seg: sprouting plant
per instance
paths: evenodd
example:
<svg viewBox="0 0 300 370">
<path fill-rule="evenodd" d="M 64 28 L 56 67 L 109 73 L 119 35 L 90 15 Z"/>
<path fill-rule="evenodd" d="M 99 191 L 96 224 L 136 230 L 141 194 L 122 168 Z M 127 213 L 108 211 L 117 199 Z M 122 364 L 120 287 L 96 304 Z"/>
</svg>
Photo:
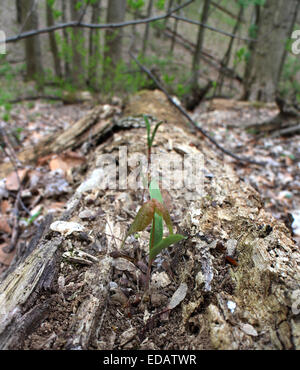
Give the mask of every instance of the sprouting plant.
<svg viewBox="0 0 300 370">
<path fill-rule="evenodd" d="M 143 115 L 147 131 L 147 138 L 148 156 L 148 165 L 150 162 L 151 154 L 151 150 L 156 133 L 159 127 L 163 122 L 163 121 L 158 122 L 155 126 L 153 132 L 151 136 L 151 130 L 149 121 L 147 116 L 145 115 Z"/>
<path fill-rule="evenodd" d="M 41 214 L 42 210 L 41 208 L 39 211 L 34 214 L 30 217 L 26 219 L 25 220 L 28 226 L 32 224 L 39 215 Z"/>
<path fill-rule="evenodd" d="M 156 124 L 151 135 L 151 131 L 150 124 L 147 116 L 143 115 L 147 132 L 147 145 L 148 151 L 147 155 L 148 159 L 148 177 L 150 184 L 149 186 L 150 200 L 144 203 L 139 210 L 122 243 L 122 247 L 123 247 L 128 236 L 144 230 L 152 223 L 150 233 L 148 266 L 146 280 L 146 287 L 149 287 L 151 267 L 152 264 L 157 255 L 164 249 L 171 245 L 176 243 L 185 238 L 182 234 L 173 234 L 173 228 L 169 212 L 163 203 L 163 199 L 156 179 L 151 181 L 149 169 L 151 157 L 151 150 L 156 133 L 159 127 L 163 122 L 161 121 Z M 169 235 L 163 239 L 163 222 L 164 221 L 169 231 Z"/>
<path fill-rule="evenodd" d="M 122 245 L 123 246 L 128 236 L 137 232 L 145 230 L 150 223 L 152 223 L 150 234 L 148 267 L 146 281 L 147 289 L 149 286 L 151 266 L 155 258 L 161 251 L 169 246 L 178 242 L 185 238 L 182 234 L 173 234 L 173 227 L 169 213 L 162 201 L 162 197 L 156 181 L 152 180 L 149 188 L 151 199 L 142 205 L 137 214 L 124 239 Z M 163 222 L 164 220 L 169 231 L 169 235 L 163 239 Z"/>
</svg>

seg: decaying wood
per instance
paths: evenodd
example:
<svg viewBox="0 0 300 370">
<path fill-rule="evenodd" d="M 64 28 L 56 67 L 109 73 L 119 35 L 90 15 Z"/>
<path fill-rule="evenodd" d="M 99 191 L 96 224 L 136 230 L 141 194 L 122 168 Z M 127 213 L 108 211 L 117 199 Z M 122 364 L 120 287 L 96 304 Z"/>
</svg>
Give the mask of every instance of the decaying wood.
<svg viewBox="0 0 300 370">
<path fill-rule="evenodd" d="M 230 166 L 221 162 L 207 144 L 185 130 L 182 120 L 160 91 L 139 94 L 131 99 L 126 109 L 126 115 L 146 113 L 166 121 L 159 129 L 153 148 L 161 154 L 167 153 L 172 154 L 179 160 L 185 154 L 204 154 L 204 188 L 202 193 L 197 190 L 192 194 L 186 189 L 170 189 L 164 196 L 176 228 L 185 232 L 189 238 L 174 249 L 174 255 L 169 257 L 164 253 L 164 259 L 172 258 L 169 269 L 152 271 L 160 276 L 161 288 L 173 282 L 174 286 L 173 293 L 182 283 L 187 286 L 186 298 L 169 314 L 169 322 L 177 314 L 174 325 L 183 341 L 182 349 L 300 349 L 300 332 L 299 311 L 300 253 L 284 225 L 265 212 L 258 193 L 239 179 Z M 142 272 L 132 262 L 111 257 L 120 251 L 121 240 L 132 221 L 132 207 L 139 209 L 140 203 L 132 203 L 138 196 L 138 192 L 129 189 L 125 191 L 111 189 L 104 191 L 100 189 L 101 155 L 106 152 L 118 156 L 120 146 L 128 145 L 128 153 L 145 153 L 146 134 L 144 129 L 136 128 L 115 133 L 113 139 L 100 145 L 94 152 L 95 161 L 91 165 L 89 174 L 68 203 L 64 220 L 80 223 L 85 229 L 85 239 L 98 246 L 92 264 L 79 265 L 71 271 L 81 275 L 69 284 L 63 254 L 70 244 L 69 252 L 77 248 L 87 253 L 92 253 L 76 233 L 69 235 L 49 231 L 21 264 L 5 277 L 0 286 L 0 348 L 32 348 L 32 338 L 40 338 L 43 325 L 51 325 L 52 309 L 65 311 L 66 328 L 64 332 L 54 328 L 41 343 L 42 348 L 86 349 L 139 348 L 143 349 L 176 348 L 175 344 L 170 345 L 171 337 L 160 347 L 155 342 L 159 335 L 151 338 L 151 330 L 144 327 L 138 332 L 139 321 L 126 317 L 127 298 L 112 279 L 114 268 L 123 271 L 124 266 L 136 276 Z M 115 314 L 126 318 L 122 322 L 128 327 L 111 329 L 116 325 L 113 321 L 106 322 L 105 317 L 111 305 L 110 315 Z M 141 239 L 128 243 L 122 253 L 129 253 L 138 243 L 142 255 L 148 246 L 147 240 Z M 102 212 L 100 216 L 83 222 L 79 215 L 87 206 L 91 212 Z M 224 250 L 237 261 L 236 265 L 226 265 Z M 66 291 L 75 285 L 74 294 L 67 299 Z M 188 330 L 191 326 L 199 328 L 198 333 L 193 334 Z M 150 288 L 155 291 L 156 281 L 153 276 Z M 143 288 L 139 281 L 137 290 L 142 292 Z M 121 333 L 118 347 L 114 344 Z M 54 300 L 57 306 L 49 308 Z M 158 313 L 167 307 L 158 307 Z"/>
</svg>

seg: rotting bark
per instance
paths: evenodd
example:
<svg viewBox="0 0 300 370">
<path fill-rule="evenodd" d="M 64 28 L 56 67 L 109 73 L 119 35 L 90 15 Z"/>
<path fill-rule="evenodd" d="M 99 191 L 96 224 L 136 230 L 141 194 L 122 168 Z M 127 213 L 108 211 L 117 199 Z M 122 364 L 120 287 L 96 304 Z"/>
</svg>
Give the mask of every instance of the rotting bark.
<svg viewBox="0 0 300 370">
<path fill-rule="evenodd" d="M 221 162 L 207 144 L 185 130 L 184 123 L 160 91 L 141 93 L 130 100 L 126 110 L 127 115 L 146 113 L 166 121 L 159 129 L 153 148 L 161 154 L 172 153 L 178 161 L 185 155 L 202 154 L 204 158 L 204 187 L 191 192 L 183 188 L 166 190 L 163 195 L 177 230 L 188 236 L 188 240 L 173 248 L 171 255 L 164 251 L 162 269 L 153 263 L 150 302 L 138 303 L 137 298 L 143 291 L 142 280 L 137 277 L 143 275 L 142 262 L 148 249 L 147 232 L 141 234 L 141 238 L 128 242 L 122 251 L 119 250 L 122 239 L 142 201 L 142 191 L 100 190 L 100 177 L 103 152 L 118 156 L 120 146 L 130 143 L 127 153 L 146 153 L 146 132 L 140 128 L 116 132 L 111 140 L 102 143 L 94 152 L 95 161 L 91 165 L 88 179 L 82 183 L 68 203 L 63 220 L 78 222 L 85 228 L 86 238 L 77 233 L 67 236 L 49 230 L 24 261 L 1 282 L 0 289 L 0 348 L 53 349 L 281 349 L 300 349 L 300 325 L 297 308 L 300 276 L 299 272 L 300 254 L 286 227 L 265 212 L 258 193 L 239 179 L 230 166 Z M 154 314 L 163 310 L 173 293 L 184 282 L 188 288 L 186 298 L 170 312 L 164 322 L 158 314 L 159 327 L 155 326 Z M 77 250 L 93 255 L 93 263 L 72 265 L 63 257 L 66 250 Z M 129 299 L 120 287 L 121 277 L 127 275 L 135 298 L 134 302 Z M 92 212 L 98 212 L 99 217 L 84 222 L 79 216 L 81 210 L 87 208 Z M 139 262 L 140 269 L 129 261 L 114 256 L 118 251 Z M 224 249 L 237 261 L 237 266 L 226 264 Z M 149 325 L 142 324 L 146 308 L 153 319 Z M 175 175 L 166 170 L 165 176 Z M 135 305 L 128 311 L 130 302 Z M 229 302 L 236 304 L 233 309 Z"/>
</svg>

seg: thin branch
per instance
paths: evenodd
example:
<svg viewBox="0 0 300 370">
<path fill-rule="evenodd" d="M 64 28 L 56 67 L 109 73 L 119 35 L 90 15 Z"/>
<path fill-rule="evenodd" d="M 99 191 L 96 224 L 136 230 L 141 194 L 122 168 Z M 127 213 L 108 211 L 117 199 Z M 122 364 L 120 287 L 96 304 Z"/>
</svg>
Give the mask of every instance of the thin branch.
<svg viewBox="0 0 300 370">
<path fill-rule="evenodd" d="M 98 24 L 94 24 L 78 22 L 78 20 L 65 23 L 62 23 L 47 27 L 35 30 L 31 30 L 12 37 L 7 38 L 6 40 L 0 41 L 0 43 L 4 42 L 8 43 L 15 42 L 19 40 L 35 36 L 36 35 L 51 32 L 62 29 L 78 27 L 94 29 L 105 29 L 112 28 L 110 29 L 120 28 L 128 26 L 148 23 L 168 18 L 174 13 L 183 8 L 191 4 L 195 0 L 187 0 L 183 5 L 178 6 L 161 16 L 156 16 L 140 20 L 134 20 L 123 22 L 118 23 Z"/>
<path fill-rule="evenodd" d="M 227 9 L 214 1 L 211 1 L 211 3 L 214 7 L 218 9 L 222 12 L 223 12 L 231 17 L 235 19 L 238 19 L 238 16 L 237 16 Z M 243 19 L 241 19 L 241 22 L 245 23 L 245 20 Z"/>
<path fill-rule="evenodd" d="M 257 40 L 255 39 L 243 37 L 238 36 L 233 34 L 226 31 L 221 30 L 203 23 L 196 21 L 180 16 L 174 15 L 170 15 L 170 17 L 176 19 L 192 24 L 200 26 L 198 25 L 200 25 L 203 27 L 215 32 L 220 33 L 227 36 L 245 41 L 252 42 L 256 42 Z"/>
<path fill-rule="evenodd" d="M 13 216 L 13 228 L 11 237 L 10 244 L 3 249 L 5 253 L 11 253 L 16 247 L 20 232 L 19 222 L 20 206 L 29 214 L 31 213 L 23 203 L 21 197 L 22 187 L 22 183 L 18 173 L 18 167 L 17 163 L 19 162 L 12 146 L 10 142 L 7 134 L 4 128 L 0 126 L 0 133 L 3 138 L 4 142 L 6 145 L 8 150 L 7 153 L 9 159 L 13 166 L 15 171 L 18 184 L 18 190 L 14 205 Z"/>
</svg>

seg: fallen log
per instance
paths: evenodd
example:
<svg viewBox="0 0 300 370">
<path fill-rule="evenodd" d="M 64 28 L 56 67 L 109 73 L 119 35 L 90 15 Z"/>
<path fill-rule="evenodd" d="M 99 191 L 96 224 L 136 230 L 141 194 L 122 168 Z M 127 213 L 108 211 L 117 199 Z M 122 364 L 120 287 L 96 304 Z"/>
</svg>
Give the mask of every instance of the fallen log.
<svg viewBox="0 0 300 370">
<path fill-rule="evenodd" d="M 95 161 L 90 164 L 89 174 L 70 199 L 60 224 L 50 225 L 29 255 L 2 280 L 0 287 L 0 349 L 284 349 L 300 349 L 299 296 L 300 275 L 299 270 L 300 254 L 285 225 L 265 212 L 258 193 L 239 179 L 230 165 L 220 161 L 208 145 L 186 130 L 184 124 L 160 91 L 140 93 L 131 99 L 126 109 L 126 115 L 145 113 L 166 121 L 158 130 L 153 147 L 159 154 L 172 154 L 177 164 L 185 155 L 203 157 L 203 187 L 194 189 L 183 186 L 163 190 L 164 203 L 168 206 L 176 231 L 186 235 L 187 239 L 168 251 L 164 251 L 153 265 L 148 299 L 143 301 L 145 270 L 149 235 L 147 231 L 141 233 L 138 239 L 132 238 L 120 249 L 122 239 L 143 201 L 143 191 L 134 189 L 102 189 L 103 171 L 103 154 L 114 156 L 119 167 L 123 158 L 119 148 L 127 147 L 128 155 L 146 155 L 146 130 L 140 127 L 114 132 L 112 140 L 102 143 L 94 150 Z M 166 169 L 163 176 L 178 184 L 179 175 Z M 183 295 L 176 305 L 173 297 L 181 290 Z M 113 177 L 113 166 L 108 173 Z"/>
</svg>

